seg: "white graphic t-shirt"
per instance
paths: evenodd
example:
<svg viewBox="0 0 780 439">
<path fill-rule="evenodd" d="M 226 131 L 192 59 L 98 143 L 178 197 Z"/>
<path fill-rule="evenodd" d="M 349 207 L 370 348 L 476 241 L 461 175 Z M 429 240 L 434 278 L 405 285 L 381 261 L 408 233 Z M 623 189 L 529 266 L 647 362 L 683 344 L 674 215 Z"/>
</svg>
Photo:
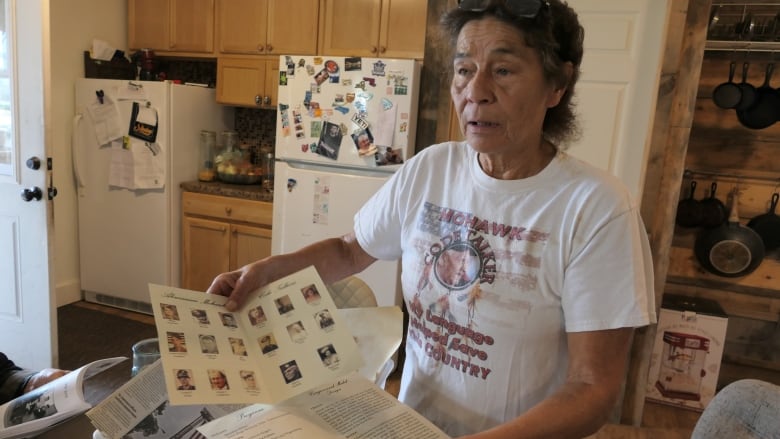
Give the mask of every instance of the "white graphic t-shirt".
<svg viewBox="0 0 780 439">
<path fill-rule="evenodd" d="M 568 359 L 565 333 L 642 326 L 655 321 L 652 265 L 648 242 L 639 212 L 627 189 L 614 177 L 560 151 L 540 174 L 521 180 L 497 180 L 482 172 L 475 153 L 466 143 L 449 142 L 429 147 L 407 162 L 355 216 L 355 231 L 360 245 L 378 259 L 402 259 L 402 285 L 410 320 L 407 334 L 406 355 L 399 399 L 423 414 L 452 437 L 481 431 L 516 417 L 554 392 L 564 382 Z"/>
</svg>

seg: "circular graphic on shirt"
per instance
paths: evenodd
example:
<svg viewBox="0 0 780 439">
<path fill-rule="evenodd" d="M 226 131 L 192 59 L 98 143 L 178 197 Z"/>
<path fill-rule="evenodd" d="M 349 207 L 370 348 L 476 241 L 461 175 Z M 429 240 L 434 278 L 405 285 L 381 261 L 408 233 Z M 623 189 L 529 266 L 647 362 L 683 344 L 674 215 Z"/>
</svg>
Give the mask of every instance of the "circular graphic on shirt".
<svg viewBox="0 0 780 439">
<path fill-rule="evenodd" d="M 474 246 L 467 242 L 460 241 L 446 246 L 436 257 L 434 264 L 434 273 L 436 278 L 442 285 L 451 290 L 461 290 L 466 288 L 475 282 L 479 277 L 481 262 L 479 254 Z"/>
</svg>

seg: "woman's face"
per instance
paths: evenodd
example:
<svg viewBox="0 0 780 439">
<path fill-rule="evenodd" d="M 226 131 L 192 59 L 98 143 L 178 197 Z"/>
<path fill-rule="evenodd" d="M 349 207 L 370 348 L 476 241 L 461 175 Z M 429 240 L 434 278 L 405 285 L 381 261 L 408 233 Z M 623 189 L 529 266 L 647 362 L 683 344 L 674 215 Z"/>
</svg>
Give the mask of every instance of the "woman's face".
<svg viewBox="0 0 780 439">
<path fill-rule="evenodd" d="M 541 140 L 542 126 L 547 109 L 558 104 L 564 90 L 559 90 L 545 79 L 537 51 L 526 46 L 521 31 L 493 17 L 469 21 L 461 30 L 455 47 L 454 74 L 451 86 L 451 93 L 464 135 L 474 149 L 485 154 L 507 152 L 513 155 L 523 144 L 535 148 Z"/>
</svg>

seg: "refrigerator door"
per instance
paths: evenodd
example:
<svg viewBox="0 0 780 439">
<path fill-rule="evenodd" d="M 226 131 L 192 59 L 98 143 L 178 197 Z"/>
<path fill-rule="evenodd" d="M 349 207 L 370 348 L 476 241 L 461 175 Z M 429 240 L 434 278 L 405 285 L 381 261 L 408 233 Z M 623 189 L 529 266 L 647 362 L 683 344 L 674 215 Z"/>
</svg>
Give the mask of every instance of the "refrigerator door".
<svg viewBox="0 0 780 439">
<path fill-rule="evenodd" d="M 304 246 L 326 238 L 338 237 L 352 231 L 354 213 L 389 179 L 389 174 L 365 172 L 323 167 L 302 163 L 277 161 L 275 169 L 275 189 L 273 207 L 272 254 L 279 254 L 294 251 Z M 378 261 L 356 276 L 367 282 L 374 292 L 379 306 L 400 305 L 402 299 L 400 291 L 400 261 Z"/>
<path fill-rule="evenodd" d="M 157 112 L 158 127 L 157 140 L 165 157 L 164 187 L 158 189 L 130 190 L 108 185 L 112 145 L 99 145 L 86 107 L 97 100 L 96 92 L 102 90 L 105 96 L 117 101 L 120 115 L 120 127 L 125 135 L 129 127 L 133 100 L 117 100 L 120 88 L 126 91 L 129 81 L 90 79 L 79 79 L 76 83 L 76 113 L 82 116 L 74 125 L 73 158 L 77 182 L 81 284 L 87 300 L 143 312 L 151 313 L 148 303 L 148 283 L 177 286 L 180 281 L 181 192 L 180 185 L 183 181 L 196 180 L 199 133 L 201 129 L 221 131 L 233 126 L 232 112 L 215 102 L 215 90 L 198 87 L 174 85 L 161 82 L 143 81 L 137 94 L 122 92 L 123 97 L 135 97 L 141 102 L 148 101 Z"/>
<path fill-rule="evenodd" d="M 397 168 L 400 162 L 414 153 L 415 126 L 419 84 L 420 64 L 414 60 L 344 57 L 281 56 L 276 135 L 276 158 L 362 168 Z"/>
<path fill-rule="evenodd" d="M 167 243 L 170 218 L 168 193 L 170 185 L 166 180 L 164 188 L 132 191 L 108 185 L 112 148 L 111 144 L 101 146 L 96 139 L 95 129 L 84 108 L 96 100 L 96 91 L 103 90 L 104 95 L 116 101 L 118 87 L 127 87 L 128 81 L 81 79 L 76 82 L 76 113 L 84 115 L 74 128 L 74 160 L 78 175 L 78 207 L 81 287 L 89 299 L 105 295 L 141 302 L 148 302 L 148 283 L 170 284 L 172 280 L 169 270 L 171 250 Z M 158 138 L 165 154 L 170 150 L 167 141 L 169 124 L 165 117 L 168 100 L 167 86 L 163 83 L 144 83 L 144 95 L 158 111 Z M 121 128 L 129 127 L 133 100 L 117 101 Z"/>
</svg>

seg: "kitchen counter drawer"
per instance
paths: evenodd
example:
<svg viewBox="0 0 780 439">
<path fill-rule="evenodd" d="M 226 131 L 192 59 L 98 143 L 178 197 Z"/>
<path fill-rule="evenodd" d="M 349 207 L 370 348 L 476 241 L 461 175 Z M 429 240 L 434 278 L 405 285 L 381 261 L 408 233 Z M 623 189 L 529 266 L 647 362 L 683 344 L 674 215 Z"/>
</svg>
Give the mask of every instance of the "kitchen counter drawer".
<svg viewBox="0 0 780 439">
<path fill-rule="evenodd" d="M 270 227 L 272 223 L 272 203 L 263 201 L 248 200 L 237 198 L 196 193 L 184 191 L 182 194 L 182 209 L 184 214 L 189 215 L 195 215 L 256 224 L 266 225 Z"/>
</svg>

